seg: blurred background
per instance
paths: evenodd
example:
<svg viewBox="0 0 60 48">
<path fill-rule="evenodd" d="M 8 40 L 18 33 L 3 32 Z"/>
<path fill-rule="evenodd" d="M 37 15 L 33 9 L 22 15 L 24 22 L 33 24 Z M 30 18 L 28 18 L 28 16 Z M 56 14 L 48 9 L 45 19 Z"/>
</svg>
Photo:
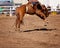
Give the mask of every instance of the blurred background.
<svg viewBox="0 0 60 48">
<path fill-rule="evenodd" d="M 26 0 L 0 0 L 0 14 L 9 14 L 11 16 L 14 14 L 15 8 L 21 6 L 19 5 L 25 4 L 29 1 Z M 60 14 L 60 0 L 37 0 L 42 4 L 44 4 L 47 8 L 50 14 L 51 13 L 56 14 Z"/>
</svg>

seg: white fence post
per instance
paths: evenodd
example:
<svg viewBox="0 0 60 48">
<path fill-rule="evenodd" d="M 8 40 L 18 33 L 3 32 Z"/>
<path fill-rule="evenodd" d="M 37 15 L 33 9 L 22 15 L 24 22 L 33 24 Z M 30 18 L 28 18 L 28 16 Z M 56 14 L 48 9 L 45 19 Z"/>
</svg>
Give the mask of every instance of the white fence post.
<svg viewBox="0 0 60 48">
<path fill-rule="evenodd" d="M 10 5 L 10 16 L 12 16 L 12 7 Z"/>
</svg>

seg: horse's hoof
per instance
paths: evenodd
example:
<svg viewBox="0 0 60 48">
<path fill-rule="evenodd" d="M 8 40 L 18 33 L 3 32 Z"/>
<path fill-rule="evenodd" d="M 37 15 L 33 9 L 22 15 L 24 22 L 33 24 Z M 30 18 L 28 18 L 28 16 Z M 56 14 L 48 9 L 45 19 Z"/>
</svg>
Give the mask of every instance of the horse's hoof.
<svg viewBox="0 0 60 48">
<path fill-rule="evenodd" d="M 48 24 L 50 22 L 45 22 Z"/>
<path fill-rule="evenodd" d="M 20 28 L 18 28 L 17 31 L 20 31 Z"/>
<path fill-rule="evenodd" d="M 16 29 L 14 30 L 16 31 L 20 31 L 20 28 Z"/>
</svg>

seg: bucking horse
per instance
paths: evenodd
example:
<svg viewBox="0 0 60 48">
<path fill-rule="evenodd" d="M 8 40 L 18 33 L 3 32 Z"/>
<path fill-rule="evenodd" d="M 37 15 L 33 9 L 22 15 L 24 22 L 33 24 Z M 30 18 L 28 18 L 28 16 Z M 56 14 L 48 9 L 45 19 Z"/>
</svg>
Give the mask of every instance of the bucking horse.
<svg viewBox="0 0 60 48">
<path fill-rule="evenodd" d="M 39 17 L 45 22 L 47 21 L 45 20 L 49 15 L 48 10 L 45 5 L 41 5 L 38 1 L 37 3 L 33 5 L 33 4 L 29 2 L 26 4 L 22 5 L 19 7 L 17 7 L 15 12 L 16 16 L 16 25 L 15 23 L 16 29 L 20 29 L 20 24 L 24 23 L 23 22 L 23 18 L 26 13 L 28 14 L 32 14 L 30 15 L 35 14 Z"/>
</svg>

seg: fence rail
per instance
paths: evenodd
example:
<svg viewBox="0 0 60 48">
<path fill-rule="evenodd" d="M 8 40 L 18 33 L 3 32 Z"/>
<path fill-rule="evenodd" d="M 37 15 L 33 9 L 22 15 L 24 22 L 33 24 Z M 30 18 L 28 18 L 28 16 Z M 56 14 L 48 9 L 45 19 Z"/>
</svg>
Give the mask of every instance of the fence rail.
<svg viewBox="0 0 60 48">
<path fill-rule="evenodd" d="M 12 12 L 16 10 L 14 9 L 18 6 L 0 6 L 0 8 L 2 8 L 0 12 L 1 13 L 5 13 L 3 12 L 9 13 L 10 16 L 12 16 Z"/>
</svg>

